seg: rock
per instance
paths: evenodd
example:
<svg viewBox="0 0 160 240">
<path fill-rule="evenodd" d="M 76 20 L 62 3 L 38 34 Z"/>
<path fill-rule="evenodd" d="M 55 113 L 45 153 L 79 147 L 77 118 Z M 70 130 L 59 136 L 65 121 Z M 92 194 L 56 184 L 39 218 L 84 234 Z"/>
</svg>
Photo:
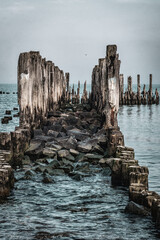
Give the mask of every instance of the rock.
<svg viewBox="0 0 160 240">
<path fill-rule="evenodd" d="M 72 137 L 63 137 L 65 138 L 61 138 L 57 139 L 58 143 L 64 148 L 68 149 L 68 150 L 72 149 L 76 149 L 77 145 L 77 140 Z"/>
<path fill-rule="evenodd" d="M 47 171 L 45 172 L 47 172 L 51 175 L 55 175 L 60 176 L 65 174 L 64 170 L 62 169 L 56 169 L 46 168 Z"/>
<path fill-rule="evenodd" d="M 31 159 L 31 160 L 35 160 L 34 159 L 39 157 L 43 155 L 43 152 L 44 142 L 35 141 L 31 141 L 30 146 L 25 152 L 25 154 L 29 156 Z"/>
<path fill-rule="evenodd" d="M 66 135 L 67 134 L 63 132 L 59 132 L 57 137 L 59 138 L 60 137 L 65 137 Z"/>
<path fill-rule="evenodd" d="M 11 110 L 6 110 L 5 114 L 7 115 L 11 115 Z"/>
<path fill-rule="evenodd" d="M 78 144 L 77 149 L 77 150 L 81 152 L 86 153 L 90 152 L 92 149 L 92 145 L 90 144 L 84 143 L 86 142 L 82 142 Z"/>
<path fill-rule="evenodd" d="M 126 207 L 125 210 L 126 212 L 135 214 L 140 215 L 146 216 L 151 214 L 150 213 L 150 212 L 144 208 L 144 206 L 134 203 L 136 202 L 130 201 Z"/>
<path fill-rule="evenodd" d="M 31 164 L 31 160 L 30 160 L 29 156 L 25 155 L 23 159 L 22 160 L 22 165 L 30 165 Z"/>
<path fill-rule="evenodd" d="M 55 157 L 56 156 L 56 152 L 52 150 L 54 149 L 47 147 L 43 149 L 43 155 L 46 156 L 51 157 Z"/>
<path fill-rule="evenodd" d="M 2 118 L 1 121 L 2 124 L 8 124 L 9 120 L 10 119 Z"/>
<path fill-rule="evenodd" d="M 73 180 L 77 181 L 81 181 L 82 180 L 82 176 L 80 174 L 76 173 L 72 176 L 71 176 Z"/>
<path fill-rule="evenodd" d="M 51 137 L 57 138 L 57 137 L 59 133 L 55 131 L 51 130 L 49 130 L 47 134 L 49 136 L 53 136 Z"/>
<path fill-rule="evenodd" d="M 38 172 L 40 173 L 43 172 L 45 168 L 43 166 L 39 166 L 35 168 L 35 172 L 39 173 Z"/>
<path fill-rule="evenodd" d="M 54 168 L 52 169 L 59 168 L 61 166 L 60 162 L 57 160 L 55 159 L 51 161 L 48 165 L 48 167 Z"/>
<path fill-rule="evenodd" d="M 28 170 L 25 172 L 25 176 L 34 176 L 35 175 L 33 171 L 32 170 Z"/>
<path fill-rule="evenodd" d="M 75 159 L 70 153 L 67 157 L 66 155 L 66 159 L 68 159 L 70 161 L 75 162 Z"/>
<path fill-rule="evenodd" d="M 65 120 L 67 124 L 73 126 L 77 124 L 78 120 L 78 118 L 74 116 L 70 116 L 72 115 L 68 116 Z"/>
<path fill-rule="evenodd" d="M 41 130 L 43 129 L 35 129 L 34 132 L 34 137 L 41 136 L 39 135 L 44 135 L 43 131 Z"/>
<path fill-rule="evenodd" d="M 69 130 L 67 132 L 68 137 L 69 136 L 74 136 L 76 140 L 81 141 L 82 141 L 89 137 L 90 136 L 89 133 L 83 132 L 80 130 L 76 128 Z"/>
<path fill-rule="evenodd" d="M 42 182 L 46 184 L 53 183 L 54 183 L 54 182 L 51 177 L 47 176 L 44 176 Z"/>
<path fill-rule="evenodd" d="M 78 162 L 75 167 L 74 170 L 76 171 L 89 172 L 90 171 L 89 164 L 88 162 L 80 162 L 82 163 Z"/>
<path fill-rule="evenodd" d="M 104 153 L 104 151 L 98 144 L 94 146 L 92 150 L 92 151 L 103 155 Z"/>
<path fill-rule="evenodd" d="M 70 149 L 70 153 L 74 156 L 75 156 L 75 157 L 79 155 L 79 152 L 73 149 Z"/>
<path fill-rule="evenodd" d="M 18 108 L 16 107 L 13 108 L 14 111 L 18 111 Z"/>
<path fill-rule="evenodd" d="M 58 158 L 59 159 L 65 158 L 69 155 L 69 151 L 67 150 L 60 150 L 60 152 L 59 150 L 57 154 Z"/>
<path fill-rule="evenodd" d="M 54 151 L 57 151 L 62 149 L 62 146 L 59 145 L 54 142 L 47 142 L 45 145 L 45 146 L 50 148 Z"/>
<path fill-rule="evenodd" d="M 89 154 L 85 154 L 83 160 L 83 161 L 87 161 L 93 164 L 97 164 L 100 160 L 100 158 L 101 160 L 103 156 L 102 155 L 87 153 Z"/>
<path fill-rule="evenodd" d="M 63 157 L 61 163 L 62 161 L 62 167 L 63 165 L 66 166 L 71 166 L 72 170 L 73 168 L 73 163 L 70 161 L 64 158 Z"/>
</svg>

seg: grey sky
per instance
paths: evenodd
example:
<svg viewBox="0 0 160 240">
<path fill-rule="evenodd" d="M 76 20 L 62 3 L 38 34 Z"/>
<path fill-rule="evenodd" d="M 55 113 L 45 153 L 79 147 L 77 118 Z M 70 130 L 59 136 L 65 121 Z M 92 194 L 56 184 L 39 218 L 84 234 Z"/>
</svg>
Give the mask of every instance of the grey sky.
<svg viewBox="0 0 160 240">
<path fill-rule="evenodd" d="M 98 61 L 98 58 L 105 57 L 106 45 L 111 44 L 117 44 L 121 62 L 121 73 L 124 73 L 126 79 L 130 74 L 136 83 L 136 75 L 141 73 L 141 83 L 148 83 L 149 73 L 153 73 L 153 83 L 160 83 L 160 0 L 0 0 L 0 83 L 15 83 L 17 80 L 17 63 L 20 52 L 24 52 L 32 50 L 39 50 L 42 56 L 49 60 L 51 60 L 63 70 L 71 73 L 71 82 L 77 82 L 78 80 L 90 82 L 92 70 Z"/>
</svg>

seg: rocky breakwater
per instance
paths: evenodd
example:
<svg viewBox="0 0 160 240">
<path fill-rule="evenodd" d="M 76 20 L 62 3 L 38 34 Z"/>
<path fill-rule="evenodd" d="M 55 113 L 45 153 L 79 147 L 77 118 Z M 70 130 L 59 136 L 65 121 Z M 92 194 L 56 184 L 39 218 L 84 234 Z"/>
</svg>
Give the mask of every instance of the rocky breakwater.
<svg viewBox="0 0 160 240">
<path fill-rule="evenodd" d="M 99 164 L 99 160 L 104 157 L 108 156 L 106 148 L 108 139 L 107 136 L 106 131 L 103 127 L 101 116 L 94 110 L 91 110 L 89 105 L 75 105 L 67 104 L 57 112 L 48 112 L 48 118 L 45 125 L 40 129 L 36 129 L 34 132 L 34 136 L 31 141 L 29 148 L 25 152 L 24 158 L 22 162 L 24 169 L 24 176 L 19 180 L 33 180 L 37 173 L 44 183 L 54 183 L 54 176 L 66 174 L 74 180 L 78 181 L 87 176 L 94 174 L 95 171 L 102 171 L 103 169 Z"/>
<path fill-rule="evenodd" d="M 156 227 L 160 228 L 160 197 L 157 193 L 153 191 L 149 191 L 148 182 L 149 169 L 145 166 L 140 166 L 137 160 L 134 159 L 134 149 L 123 146 L 117 146 L 116 153 L 114 158 L 104 158 L 99 161 L 99 164 L 104 167 L 109 166 L 112 172 L 111 177 L 112 184 L 118 186 L 123 186 L 129 188 L 129 202 L 125 210 L 127 212 L 145 216 L 147 215 L 151 215 L 153 220 L 156 224 Z"/>
</svg>

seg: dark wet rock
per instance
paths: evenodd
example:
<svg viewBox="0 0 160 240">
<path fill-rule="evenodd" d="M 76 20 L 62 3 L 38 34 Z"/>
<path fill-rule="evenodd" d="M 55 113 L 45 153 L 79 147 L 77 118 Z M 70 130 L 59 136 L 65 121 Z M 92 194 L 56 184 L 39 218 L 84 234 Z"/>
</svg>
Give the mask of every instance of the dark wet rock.
<svg viewBox="0 0 160 240">
<path fill-rule="evenodd" d="M 79 152 L 74 149 L 70 149 L 70 153 L 74 156 L 75 156 L 75 157 L 79 155 Z"/>
<path fill-rule="evenodd" d="M 78 118 L 74 116 L 71 116 L 71 115 L 67 117 L 66 118 L 65 120 L 68 125 L 76 125 L 78 121 Z"/>
<path fill-rule="evenodd" d="M 51 176 L 45 175 L 42 180 L 43 183 L 47 184 L 54 183 L 54 180 L 50 177 Z"/>
<path fill-rule="evenodd" d="M 2 124 L 8 124 L 9 120 L 5 118 L 2 118 L 1 121 Z"/>
<path fill-rule="evenodd" d="M 66 133 L 62 132 L 59 132 L 57 137 L 59 138 L 67 136 L 66 135 Z"/>
<path fill-rule="evenodd" d="M 88 153 L 84 155 L 83 161 L 87 161 L 93 164 L 97 164 L 100 160 L 100 158 L 101 160 L 103 156 L 98 154 L 97 154 Z"/>
<path fill-rule="evenodd" d="M 90 171 L 89 164 L 88 162 L 78 162 L 75 167 L 74 169 L 75 171 L 88 172 Z"/>
<path fill-rule="evenodd" d="M 41 136 L 39 135 L 44 135 L 42 129 L 35 129 L 34 132 L 34 137 Z"/>
<path fill-rule="evenodd" d="M 69 166 L 72 171 L 73 169 L 73 162 L 70 161 L 64 158 L 63 157 L 61 161 L 62 167 L 65 166 Z"/>
<path fill-rule="evenodd" d="M 98 127 L 96 125 L 92 124 L 88 126 L 90 127 L 89 128 L 92 133 L 93 134 L 94 134 L 98 131 Z"/>
<path fill-rule="evenodd" d="M 85 161 L 84 160 L 85 153 L 78 153 L 80 154 L 76 157 L 76 161 L 83 162 L 81 161 Z"/>
<path fill-rule="evenodd" d="M 64 148 L 68 149 L 68 150 L 72 149 L 76 149 L 77 145 L 77 140 L 72 137 L 63 137 L 65 138 L 61 138 L 57 139 L 58 143 Z"/>
<path fill-rule="evenodd" d="M 34 163 L 37 164 L 44 163 L 48 163 L 46 158 L 42 158 L 34 160 Z"/>
<path fill-rule="evenodd" d="M 68 136 L 74 136 L 76 140 L 81 141 L 82 141 L 89 137 L 90 136 L 89 133 L 85 132 L 83 132 L 80 130 L 76 128 L 73 129 L 67 131 L 67 133 Z"/>
<path fill-rule="evenodd" d="M 72 155 L 70 154 L 66 156 L 66 160 L 67 159 L 70 161 L 75 162 L 75 157 Z"/>
<path fill-rule="evenodd" d="M 53 159 L 48 165 L 47 167 L 50 167 L 54 169 L 57 168 L 59 168 L 61 165 L 59 161 L 55 159 Z"/>
<path fill-rule="evenodd" d="M 25 154 L 29 156 L 31 159 L 31 160 L 35 160 L 34 159 L 39 157 L 43 155 L 43 152 L 44 142 L 35 141 L 31 141 L 30 146 L 25 152 Z"/>
<path fill-rule="evenodd" d="M 13 108 L 14 111 L 18 111 L 18 108 L 16 107 Z"/>
<path fill-rule="evenodd" d="M 54 141 L 54 137 L 50 136 L 41 135 L 37 135 L 34 139 L 34 141 L 35 141 L 39 142 L 37 141 L 45 143 Z"/>
<path fill-rule="evenodd" d="M 11 115 L 11 110 L 6 110 L 5 114 L 7 115 Z"/>
<path fill-rule="evenodd" d="M 48 118 L 54 117 L 58 118 L 56 117 L 61 117 L 61 112 L 60 111 L 56 111 L 56 112 L 51 111 L 49 112 L 48 113 Z"/>
<path fill-rule="evenodd" d="M 94 146 L 92 150 L 94 152 L 99 153 L 97 154 L 102 154 L 103 156 L 104 152 L 104 151 L 98 144 Z"/>
<path fill-rule="evenodd" d="M 73 233 L 67 232 L 50 233 L 46 232 L 37 232 L 34 238 L 35 239 L 45 240 L 52 239 L 66 239 L 70 238 L 71 240 L 70 236 L 74 234 Z"/>
<path fill-rule="evenodd" d="M 18 114 L 14 114 L 13 116 L 14 118 L 19 117 L 19 112 Z"/>
<path fill-rule="evenodd" d="M 48 172 L 51 176 L 54 175 L 60 176 L 65 174 L 65 171 L 64 170 L 59 168 L 57 169 L 46 168 L 47 171 L 45 172 Z"/>
<path fill-rule="evenodd" d="M 34 176 L 35 175 L 33 171 L 32 170 L 28 170 L 25 172 L 25 176 Z"/>
<path fill-rule="evenodd" d="M 126 207 L 125 210 L 126 212 L 135 214 L 140 215 L 146 216 L 151 214 L 150 213 L 146 208 L 145 210 L 145 207 L 136 203 L 132 201 L 130 201 Z"/>
<path fill-rule="evenodd" d="M 43 172 L 45 168 L 43 166 L 39 166 L 35 168 L 35 172 L 38 173 L 42 173 Z"/>
<path fill-rule="evenodd" d="M 83 152 L 84 153 L 90 152 L 92 149 L 92 145 L 85 142 L 82 142 L 78 144 L 77 149 L 79 152 Z"/>
<path fill-rule="evenodd" d="M 48 131 L 47 135 L 50 136 L 55 137 L 53 138 L 57 138 L 57 137 L 59 133 L 55 131 L 51 130 L 48 130 Z"/>
</svg>

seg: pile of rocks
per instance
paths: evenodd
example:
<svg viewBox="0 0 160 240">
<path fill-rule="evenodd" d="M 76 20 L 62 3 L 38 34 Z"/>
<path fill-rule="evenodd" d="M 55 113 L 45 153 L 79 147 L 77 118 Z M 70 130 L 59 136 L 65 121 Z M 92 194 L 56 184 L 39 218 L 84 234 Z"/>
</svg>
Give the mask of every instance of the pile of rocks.
<svg viewBox="0 0 160 240">
<path fill-rule="evenodd" d="M 148 177 L 149 171 L 147 167 L 143 166 L 139 166 L 138 161 L 134 159 L 134 149 L 122 146 L 118 146 L 116 153 L 116 158 L 104 158 L 99 161 L 100 164 L 104 166 L 107 165 L 111 168 L 112 172 L 111 178 L 113 185 L 117 185 L 129 187 L 129 197 L 130 201 L 126 208 L 126 211 L 137 214 L 144 215 L 152 215 L 153 219 L 156 223 L 156 227 L 160 228 L 160 196 L 156 192 L 148 190 Z"/>
<path fill-rule="evenodd" d="M 43 181 L 47 183 L 54 181 L 50 176 L 67 174 L 75 180 L 79 180 L 92 172 L 89 165 L 95 166 L 95 165 L 100 167 L 99 162 L 100 159 L 107 156 L 106 148 L 107 144 L 107 139 L 106 130 L 102 128 L 102 121 L 100 116 L 95 110 L 87 111 L 89 106 L 85 105 L 72 105 L 68 104 L 60 109 L 60 111 L 48 113 L 48 118 L 43 126 L 43 129 L 38 129 L 34 130 L 34 136 L 31 141 L 29 147 L 26 151 L 22 163 L 25 167 L 26 171 L 23 179 L 31 179 L 35 173 L 40 173 L 44 176 Z"/>
</svg>

